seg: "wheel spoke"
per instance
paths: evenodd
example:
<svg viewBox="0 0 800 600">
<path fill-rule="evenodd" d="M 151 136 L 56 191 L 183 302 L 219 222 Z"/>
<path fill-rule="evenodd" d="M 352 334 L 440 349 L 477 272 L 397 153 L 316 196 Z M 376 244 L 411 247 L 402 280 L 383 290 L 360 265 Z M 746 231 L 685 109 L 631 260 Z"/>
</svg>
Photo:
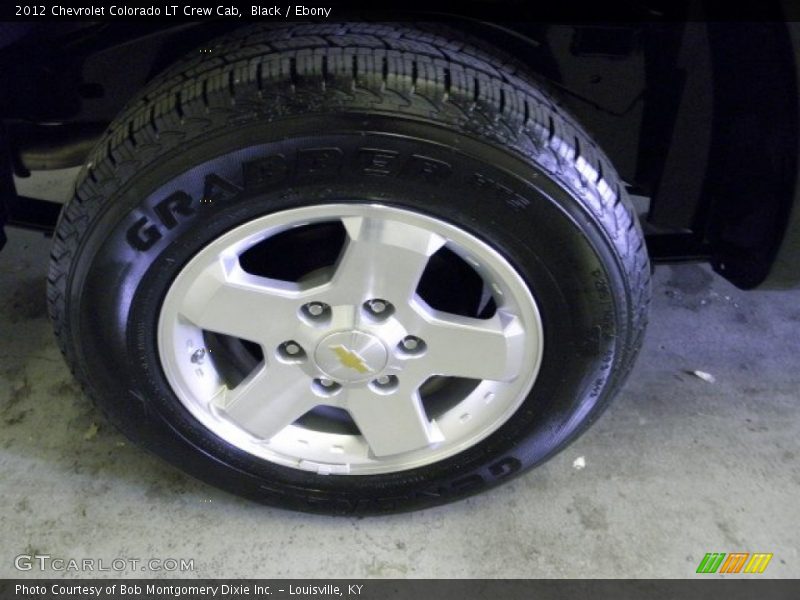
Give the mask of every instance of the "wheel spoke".
<svg viewBox="0 0 800 600">
<path fill-rule="evenodd" d="M 200 328 L 253 341 L 260 341 L 266 336 L 280 338 L 279 332 L 294 326 L 297 308 L 304 295 L 303 290 L 295 283 L 254 276 L 243 271 L 236 260 L 228 261 L 221 259 L 213 262 L 198 275 L 185 295 L 180 311 L 183 316 Z"/>
<path fill-rule="evenodd" d="M 401 385 L 394 393 L 385 395 L 378 394 L 366 388 L 355 388 L 347 391 L 346 406 L 359 428 L 373 454 L 378 457 L 391 455 L 423 448 L 444 440 L 436 425 L 428 420 L 424 410 L 417 390 Z"/>
<path fill-rule="evenodd" d="M 499 381 L 511 381 L 520 373 L 524 331 L 517 317 L 498 311 L 492 319 L 478 319 L 426 309 L 424 319 L 416 335 L 425 340 L 427 347 L 425 356 L 418 360 L 409 360 L 407 368 L 410 373 L 423 371 L 429 374 Z"/>
<path fill-rule="evenodd" d="M 397 221 L 364 217 L 347 217 L 342 220 L 348 236 L 345 248 L 334 272 L 332 291 L 333 296 L 351 294 L 356 290 L 365 297 L 382 298 L 398 304 L 411 298 L 430 257 L 445 243 L 444 238 L 426 230 Z"/>
<path fill-rule="evenodd" d="M 235 388 L 226 392 L 216 403 L 219 409 L 239 426 L 260 438 L 268 440 L 313 408 L 322 403 L 320 398 L 311 391 L 309 378 L 304 377 L 296 365 L 286 364 L 276 361 L 268 366 L 262 364 Z"/>
</svg>

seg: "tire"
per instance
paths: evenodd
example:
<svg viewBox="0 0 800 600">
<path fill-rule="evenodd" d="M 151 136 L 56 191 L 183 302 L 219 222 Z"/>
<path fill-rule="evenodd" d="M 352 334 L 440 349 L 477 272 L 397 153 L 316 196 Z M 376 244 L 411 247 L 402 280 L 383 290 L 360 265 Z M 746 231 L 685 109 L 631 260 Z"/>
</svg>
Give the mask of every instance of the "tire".
<svg viewBox="0 0 800 600">
<path fill-rule="evenodd" d="M 515 63 L 451 30 L 376 24 L 316 24 L 248 28 L 211 44 L 213 52 L 185 59 L 157 78 L 110 127 L 79 176 L 74 197 L 64 209 L 55 234 L 49 276 L 49 307 L 58 342 L 76 378 L 109 418 L 128 437 L 199 479 L 259 502 L 298 510 L 338 514 L 372 514 L 417 509 L 452 501 L 494 486 L 552 457 L 594 422 L 624 381 L 641 346 L 650 294 L 650 271 L 642 233 L 615 170 L 585 132 Z M 266 442 L 252 431 L 295 403 L 293 392 L 267 398 L 269 412 L 235 400 L 258 367 L 298 370 L 285 386 L 307 401 L 307 384 L 320 394 L 339 394 L 353 404 L 351 421 L 340 409 L 316 409 Z M 369 287 L 316 307 L 310 290 L 333 289 L 359 271 L 340 249 L 357 248 L 349 226 L 356 223 L 374 224 L 387 234 L 359 256 L 374 256 Z M 405 414 L 377 423 L 376 411 L 393 411 L 391 388 L 415 370 L 435 373 L 422 390 L 425 426 L 443 429 L 420 445 L 407 440 L 421 434 Z M 276 279 L 294 282 L 281 294 L 297 299 L 297 321 L 278 300 L 262 316 L 241 294 L 225 305 L 220 282 L 236 270 L 239 290 Z M 294 327 L 298 336 L 333 335 L 344 314 L 356 315 L 342 342 L 309 347 L 287 334 L 266 344 L 246 338 L 250 314 L 254 336 Z M 417 237 L 448 244 L 430 253 L 415 293 L 416 271 L 392 253 Z M 349 463 L 314 459 L 340 434 Z M 453 411 L 488 388 L 485 402 L 460 415 L 468 434 L 456 429 Z M 238 335 L 203 328 L 211 314 L 232 327 Z M 312 451 L 280 436 L 310 431 Z M 482 331 L 500 316 L 519 327 Z M 412 296 L 379 297 L 382 289 L 403 291 L 410 284 Z M 458 337 L 455 323 L 474 330 L 485 337 Z M 338 346 L 346 373 L 324 352 Z M 374 405 L 359 404 L 366 388 L 376 392 Z M 414 338 L 417 328 L 434 336 Z M 239 404 L 249 411 L 238 421 Z"/>
</svg>

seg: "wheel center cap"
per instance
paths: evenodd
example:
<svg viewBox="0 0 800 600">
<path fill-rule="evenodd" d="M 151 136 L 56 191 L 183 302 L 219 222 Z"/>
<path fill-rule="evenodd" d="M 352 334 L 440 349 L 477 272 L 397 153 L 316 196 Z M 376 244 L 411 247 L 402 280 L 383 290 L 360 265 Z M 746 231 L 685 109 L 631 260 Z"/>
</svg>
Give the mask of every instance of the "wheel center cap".
<svg viewBox="0 0 800 600">
<path fill-rule="evenodd" d="M 319 369 L 331 378 L 341 382 L 355 382 L 364 381 L 372 378 L 385 367 L 388 361 L 388 352 L 386 347 L 378 337 L 358 330 L 349 330 L 330 334 L 321 340 L 314 351 L 314 360 Z"/>
</svg>

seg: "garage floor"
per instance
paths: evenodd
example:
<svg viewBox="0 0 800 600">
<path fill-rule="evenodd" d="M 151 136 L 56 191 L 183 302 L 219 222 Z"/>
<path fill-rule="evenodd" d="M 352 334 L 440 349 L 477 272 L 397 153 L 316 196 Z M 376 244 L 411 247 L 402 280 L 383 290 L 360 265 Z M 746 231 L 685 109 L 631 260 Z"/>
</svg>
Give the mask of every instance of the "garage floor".
<svg viewBox="0 0 800 600">
<path fill-rule="evenodd" d="M 690 577 L 706 552 L 771 552 L 775 554 L 763 577 L 800 577 L 800 293 L 740 292 L 701 266 L 664 267 L 656 271 L 651 327 L 639 363 L 620 397 L 595 427 L 551 462 L 490 493 L 445 507 L 394 517 L 355 519 L 318 517 L 266 508 L 228 495 L 193 480 L 133 446 L 107 424 L 74 383 L 53 341 L 44 301 L 48 243 L 41 235 L 12 230 L 7 248 L 0 255 L 0 532 L 0 577 L 77 575 L 73 573 L 16 571 L 14 556 L 35 553 L 70 558 L 194 559 L 195 569 L 182 577 Z M 690 373 L 696 369 L 713 375 L 713 383 Z"/>
</svg>

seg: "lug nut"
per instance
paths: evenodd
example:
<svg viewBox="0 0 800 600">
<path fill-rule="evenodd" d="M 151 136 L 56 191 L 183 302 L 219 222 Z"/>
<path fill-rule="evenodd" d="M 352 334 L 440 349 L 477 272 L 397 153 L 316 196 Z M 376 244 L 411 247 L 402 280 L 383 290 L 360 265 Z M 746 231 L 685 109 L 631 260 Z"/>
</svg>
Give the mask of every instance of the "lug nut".
<svg viewBox="0 0 800 600">
<path fill-rule="evenodd" d="M 374 300 L 369 303 L 370 308 L 374 313 L 379 314 L 385 311 L 387 307 L 386 303 L 380 300 Z"/>
<path fill-rule="evenodd" d="M 318 395 L 325 397 L 331 397 L 338 393 L 343 388 L 340 384 L 328 378 L 320 377 L 322 378 L 315 378 L 312 383 L 312 390 Z"/>
<path fill-rule="evenodd" d="M 418 341 L 412 337 L 408 337 L 403 340 L 403 347 L 407 350 L 414 351 L 418 346 Z"/>
<path fill-rule="evenodd" d="M 380 375 L 371 382 L 368 386 L 375 392 L 381 394 L 390 394 L 396 390 L 399 384 L 397 376 L 391 375 Z"/>
<path fill-rule="evenodd" d="M 405 337 L 399 344 L 399 349 L 404 353 L 408 355 L 420 355 L 426 351 L 426 343 L 421 339 L 415 336 L 410 336 Z"/>
<path fill-rule="evenodd" d="M 278 356 L 285 361 L 294 363 L 304 361 L 306 357 L 303 348 L 295 340 L 290 340 L 285 342 L 284 342 L 278 347 L 277 352 Z"/>
<path fill-rule="evenodd" d="M 316 302 L 309 304 L 307 308 L 308 313 L 312 316 L 320 316 L 326 310 L 323 304 Z"/>
<path fill-rule="evenodd" d="M 320 323 L 329 318 L 330 316 L 331 310 L 329 305 L 321 302 L 312 302 L 302 305 L 300 312 L 302 317 L 315 323 Z"/>
<path fill-rule="evenodd" d="M 392 304 L 385 300 L 381 299 L 371 299 L 364 303 L 363 308 L 374 317 L 382 319 L 388 318 L 390 316 L 394 313 L 394 308 Z"/>
</svg>

